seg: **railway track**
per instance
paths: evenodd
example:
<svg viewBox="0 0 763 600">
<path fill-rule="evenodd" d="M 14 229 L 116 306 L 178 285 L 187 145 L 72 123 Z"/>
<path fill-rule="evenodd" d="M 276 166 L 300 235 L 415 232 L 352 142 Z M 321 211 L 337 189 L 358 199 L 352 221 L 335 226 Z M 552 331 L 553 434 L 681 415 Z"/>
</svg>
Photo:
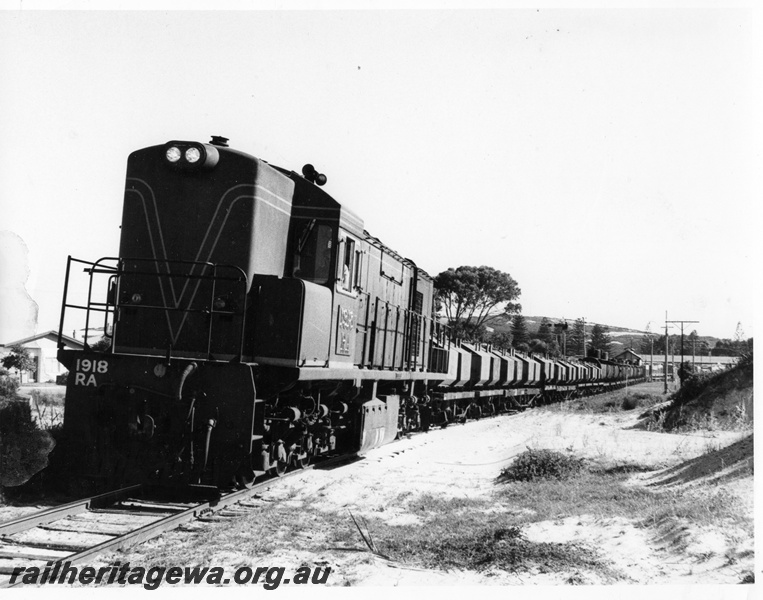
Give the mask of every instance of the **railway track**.
<svg viewBox="0 0 763 600">
<path fill-rule="evenodd" d="M 83 564 L 104 553 L 130 547 L 157 536 L 182 524 L 215 513 L 221 516 L 235 517 L 252 510 L 254 506 L 242 505 L 238 511 L 233 506 L 301 471 L 297 470 L 276 478 L 269 479 L 245 489 L 223 494 L 218 497 L 200 502 L 165 501 L 151 488 L 141 485 L 132 486 L 35 512 L 0 524 L 0 588 L 22 585 L 19 577 L 12 585 L 10 581 L 14 569 L 18 567 L 37 567 L 41 571 L 58 563 Z M 322 469 L 352 460 L 353 456 L 342 456 L 325 460 L 315 466 Z"/>
<path fill-rule="evenodd" d="M 335 467 L 358 457 L 354 454 L 329 458 L 316 464 L 256 483 L 250 487 L 232 492 L 201 502 L 168 501 L 155 494 L 155 489 L 141 485 L 135 485 L 39 511 L 5 522 L 0 522 L 0 588 L 23 585 L 20 577 L 11 585 L 10 579 L 15 567 L 24 567 L 51 568 L 58 563 L 82 564 L 103 553 L 131 547 L 196 519 L 203 519 L 214 513 L 221 517 L 237 517 L 256 509 L 256 505 L 245 505 L 246 499 L 306 469 Z M 231 506 L 243 502 L 238 509 Z M 513 414 L 522 411 L 508 411 Z"/>
<path fill-rule="evenodd" d="M 81 565 L 104 553 L 132 547 L 193 520 L 207 518 L 213 513 L 221 517 L 236 517 L 256 509 L 256 505 L 245 505 L 246 499 L 306 469 L 335 467 L 358 457 L 354 453 L 325 459 L 317 464 L 289 472 L 280 477 L 272 477 L 250 487 L 221 495 L 215 498 L 201 502 L 168 501 L 163 499 L 167 490 L 157 495 L 155 489 L 142 485 L 135 485 L 34 512 L 5 522 L 0 522 L 0 589 L 24 585 L 19 576 L 11 585 L 10 580 L 16 567 L 38 567 L 40 574 L 47 566 L 51 574 L 56 564 Z M 244 503 L 237 509 L 234 505 Z"/>
</svg>

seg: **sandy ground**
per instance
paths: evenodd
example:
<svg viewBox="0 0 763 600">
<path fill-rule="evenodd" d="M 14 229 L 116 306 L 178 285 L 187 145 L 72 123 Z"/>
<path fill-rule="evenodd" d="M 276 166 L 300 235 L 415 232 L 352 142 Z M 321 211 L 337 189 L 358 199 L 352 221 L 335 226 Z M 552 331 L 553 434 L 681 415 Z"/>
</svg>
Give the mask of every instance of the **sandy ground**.
<svg viewBox="0 0 763 600">
<path fill-rule="evenodd" d="M 638 462 L 661 470 L 656 474 L 636 474 L 633 485 L 648 485 L 658 481 L 660 475 L 704 453 L 716 451 L 742 438 L 744 434 L 725 432 L 689 435 L 655 433 L 632 428 L 638 412 L 599 415 L 529 411 L 519 415 L 496 418 L 432 432 L 370 452 L 364 461 L 332 471 L 317 471 L 300 475 L 269 493 L 264 499 L 287 498 L 296 505 L 309 504 L 320 498 L 320 510 L 378 516 L 393 524 L 415 523 L 416 517 L 396 508 L 391 501 L 404 492 L 455 497 L 489 498 L 495 489 L 495 480 L 515 455 L 529 448 L 561 450 L 614 465 Z M 672 530 L 658 532 L 640 527 L 626 516 L 602 520 L 592 515 L 581 515 L 560 520 L 539 522 L 522 528 L 530 541 L 563 542 L 582 542 L 603 552 L 623 574 L 635 583 L 656 584 L 739 583 L 741 571 L 753 569 L 752 558 L 727 565 L 727 554 L 737 556 L 753 549 L 753 540 L 739 531 L 707 531 L 688 523 L 672 524 Z M 558 584 L 567 582 L 571 573 L 523 573 L 519 575 L 495 571 L 480 573 L 427 571 L 407 568 L 363 553 L 327 553 L 319 558 L 333 565 L 354 585 L 415 585 Z M 752 477 L 729 485 L 729 489 L 742 498 L 752 516 Z M 317 559 L 287 552 L 271 561 L 288 564 Z M 697 485 L 695 481 L 672 485 Z"/>
<path fill-rule="evenodd" d="M 690 435 L 658 433 L 634 428 L 640 411 L 600 414 L 582 414 L 565 411 L 532 410 L 521 414 L 488 419 L 412 437 L 368 453 L 361 461 L 330 470 L 309 470 L 282 481 L 253 501 L 254 511 L 237 519 L 257 519 L 256 503 L 285 502 L 301 514 L 306 510 L 380 518 L 394 525 L 416 524 L 418 517 L 408 513 L 395 502 L 403 494 L 431 494 L 443 497 L 492 498 L 498 476 L 516 455 L 528 448 L 563 450 L 609 465 L 644 464 L 656 470 L 633 475 L 629 484 L 668 486 L 678 489 L 723 479 L 724 460 L 692 461 L 701 455 L 722 453 L 749 434 L 736 432 L 695 433 Z M 633 584 L 739 584 L 743 572 L 753 571 L 753 538 L 733 528 L 709 529 L 687 522 L 673 522 L 660 529 L 641 527 L 626 514 L 612 519 L 583 514 L 568 518 L 533 523 L 522 529 L 529 541 L 580 542 L 597 549 Z M 527 572 L 516 574 L 495 570 L 471 572 L 424 570 L 389 561 L 367 551 L 358 535 L 357 544 L 345 547 L 327 546 L 322 552 L 298 552 L 287 542 L 265 557 L 251 557 L 225 549 L 209 551 L 209 564 L 228 566 L 267 564 L 295 569 L 302 565 L 331 565 L 331 585 L 379 586 L 525 585 L 566 584 L 574 574 Z M 202 533 L 209 524 L 195 523 L 184 532 L 171 532 L 123 554 L 104 556 L 100 564 L 115 560 L 136 563 L 145 558 L 147 553 L 182 544 L 189 530 Z M 727 490 L 738 498 L 752 517 L 752 476 L 724 481 Z M 309 523 L 301 534 L 319 539 L 325 532 L 309 530 Z M 601 582 L 578 574 L 575 583 L 594 584 Z M 9 517 L 8 509 L 0 509 L 0 520 Z"/>
</svg>

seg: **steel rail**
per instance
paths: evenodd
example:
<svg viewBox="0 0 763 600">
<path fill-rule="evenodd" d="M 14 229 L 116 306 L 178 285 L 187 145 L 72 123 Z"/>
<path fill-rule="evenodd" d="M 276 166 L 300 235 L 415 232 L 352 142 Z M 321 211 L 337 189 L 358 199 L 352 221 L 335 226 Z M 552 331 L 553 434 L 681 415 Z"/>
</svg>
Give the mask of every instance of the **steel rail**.
<svg viewBox="0 0 763 600">
<path fill-rule="evenodd" d="M 206 501 L 133 530 L 85 549 L 60 558 L 53 562 L 53 566 L 68 563 L 72 565 L 80 564 L 100 554 L 133 546 L 153 538 L 184 523 L 213 512 L 245 499 L 282 481 L 310 469 L 334 466 L 354 459 L 358 455 L 350 454 L 327 459 L 317 464 L 295 470 L 278 477 L 274 477 L 246 488 L 229 493 L 218 498 Z M 20 532 L 86 511 L 92 508 L 102 508 L 128 498 L 135 492 L 141 492 L 143 485 L 136 485 L 44 510 L 0 524 L 0 536 L 5 536 Z M 20 580 L 13 583 L 0 581 L 0 589 L 25 585 Z M 167 502 L 168 507 L 173 502 Z"/>
<path fill-rule="evenodd" d="M 134 494 L 142 489 L 143 485 L 134 485 L 128 487 L 53 507 L 0 523 L 0 538 L 17 533 L 73 515 L 84 512 L 92 508 L 100 508 L 117 502 Z"/>
</svg>

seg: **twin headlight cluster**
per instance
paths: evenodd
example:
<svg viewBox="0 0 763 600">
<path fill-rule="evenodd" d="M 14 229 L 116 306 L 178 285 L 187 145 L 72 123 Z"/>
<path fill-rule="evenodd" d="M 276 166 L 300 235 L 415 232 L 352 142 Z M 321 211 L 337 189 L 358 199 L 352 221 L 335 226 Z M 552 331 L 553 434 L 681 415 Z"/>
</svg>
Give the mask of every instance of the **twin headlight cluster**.
<svg viewBox="0 0 763 600">
<path fill-rule="evenodd" d="M 193 142 L 172 141 L 165 144 L 165 158 L 168 163 L 173 166 L 189 168 L 210 168 L 215 166 L 219 159 L 219 151 L 212 145 Z"/>
<path fill-rule="evenodd" d="M 184 154 L 177 146 L 172 146 L 166 150 L 166 158 L 171 163 L 177 163 L 184 156 L 186 161 L 189 163 L 197 163 L 201 157 L 201 153 L 199 149 L 195 147 L 193 147 L 186 149 Z"/>
</svg>

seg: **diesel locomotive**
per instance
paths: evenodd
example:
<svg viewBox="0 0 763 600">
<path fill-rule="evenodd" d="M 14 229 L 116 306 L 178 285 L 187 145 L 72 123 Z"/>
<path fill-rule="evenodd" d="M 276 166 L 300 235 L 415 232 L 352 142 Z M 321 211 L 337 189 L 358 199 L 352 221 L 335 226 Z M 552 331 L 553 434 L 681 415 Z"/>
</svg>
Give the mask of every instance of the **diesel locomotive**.
<svg viewBox="0 0 763 600">
<path fill-rule="evenodd" d="M 249 486 L 261 473 L 283 474 L 289 467 L 304 467 L 320 455 L 366 451 L 387 443 L 406 432 L 616 386 L 644 376 L 637 366 L 598 360 L 555 359 L 500 351 L 452 340 L 433 312 L 433 277 L 368 233 L 358 215 L 323 191 L 326 177 L 309 164 L 299 174 L 229 147 L 226 138 L 215 136 L 210 142 L 172 141 L 133 152 L 128 159 L 118 256 L 90 262 L 69 257 L 59 332 L 73 312 L 84 311 L 86 331 L 100 325 L 109 341 L 108 348 L 66 349 L 59 339 L 58 359 L 68 368 L 63 437 L 72 472 L 98 485 L 142 481 L 215 486 Z M 75 274 L 87 285 L 74 285 Z"/>
</svg>

